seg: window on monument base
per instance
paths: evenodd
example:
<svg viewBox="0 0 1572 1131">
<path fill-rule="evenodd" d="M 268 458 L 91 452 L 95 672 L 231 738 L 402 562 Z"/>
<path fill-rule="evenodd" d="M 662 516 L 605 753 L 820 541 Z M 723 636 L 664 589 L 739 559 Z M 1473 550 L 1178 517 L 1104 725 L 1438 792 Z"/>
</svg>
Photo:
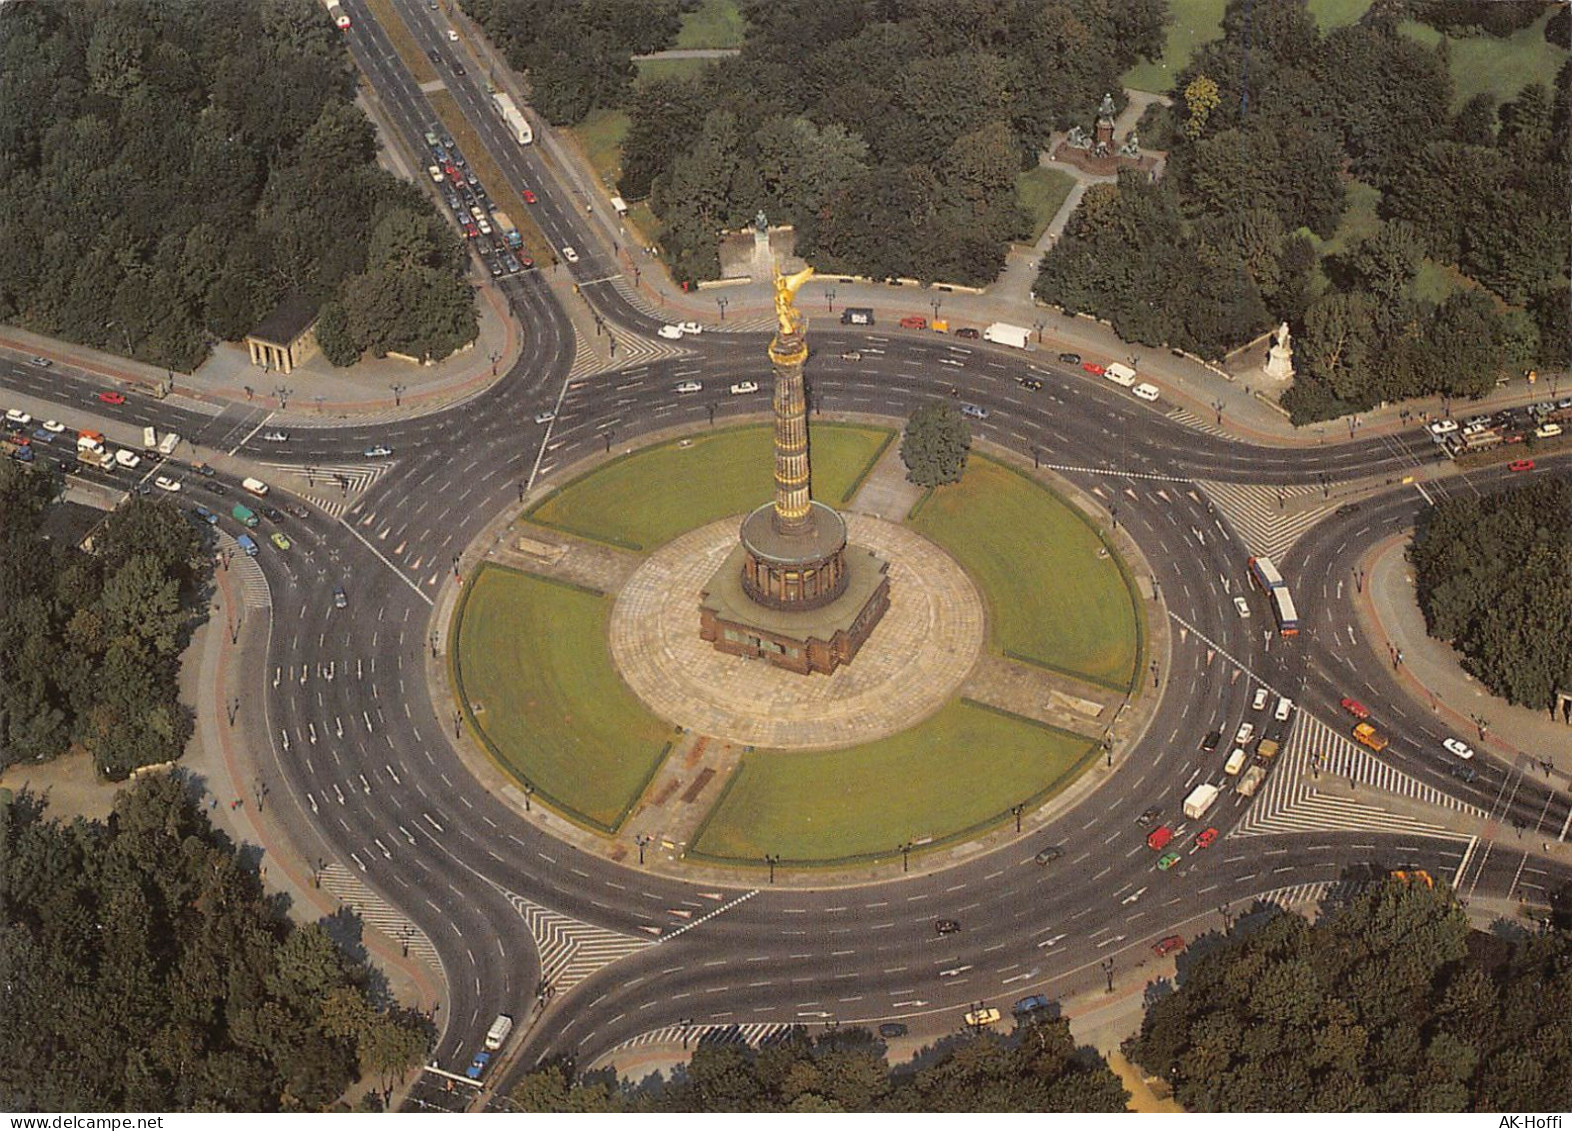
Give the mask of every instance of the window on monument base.
<svg viewBox="0 0 1572 1131">
<path fill-rule="evenodd" d="M 785 654 L 786 650 L 784 646 L 779 643 L 772 640 L 762 640 L 760 643 L 761 650 L 772 652 L 779 655 Z"/>
<path fill-rule="evenodd" d="M 744 641 L 743 634 L 734 629 L 727 628 L 723 632 L 723 637 L 727 642 L 736 643 L 740 643 Z"/>
</svg>

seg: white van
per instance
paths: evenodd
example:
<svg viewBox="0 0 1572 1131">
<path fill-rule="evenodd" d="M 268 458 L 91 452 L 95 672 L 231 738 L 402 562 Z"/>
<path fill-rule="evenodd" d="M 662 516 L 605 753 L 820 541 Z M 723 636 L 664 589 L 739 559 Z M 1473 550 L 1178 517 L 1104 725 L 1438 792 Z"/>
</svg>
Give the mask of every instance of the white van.
<svg viewBox="0 0 1572 1131">
<path fill-rule="evenodd" d="M 167 432 L 159 442 L 157 450 L 164 457 L 172 456 L 180 443 L 181 439 L 177 433 Z"/>
<path fill-rule="evenodd" d="M 128 470 L 137 468 L 141 462 L 139 457 L 130 450 L 121 448 L 116 451 L 114 456 L 115 464 Z"/>
<path fill-rule="evenodd" d="M 1106 367 L 1104 374 L 1107 379 L 1125 388 L 1130 388 L 1135 384 L 1137 375 L 1133 369 L 1121 363 L 1114 362 Z"/>
<path fill-rule="evenodd" d="M 158 439 L 156 429 L 150 426 L 147 426 L 142 429 L 142 445 L 145 451 L 149 452 L 156 450 Z"/>
<path fill-rule="evenodd" d="M 1144 382 L 1134 386 L 1132 392 L 1138 398 L 1150 402 L 1155 402 L 1159 399 L 1160 391 L 1157 386 Z"/>
<path fill-rule="evenodd" d="M 485 1049 L 493 1051 L 500 1049 L 512 1030 L 514 1023 L 510 1015 L 499 1014 L 492 1023 L 485 1038 Z"/>
<path fill-rule="evenodd" d="M 625 202 L 620 196 L 614 196 L 610 198 L 610 202 L 616 215 L 620 217 L 625 217 L 628 212 L 628 208 Z"/>
<path fill-rule="evenodd" d="M 267 484 L 259 479 L 249 477 L 242 480 L 241 488 L 254 495 L 260 497 L 264 497 L 268 495 L 270 489 Z"/>
<path fill-rule="evenodd" d="M 1248 757 L 1246 751 L 1241 747 L 1236 747 L 1226 762 L 1224 768 L 1224 772 L 1229 775 L 1237 775 L 1244 767 Z"/>
</svg>

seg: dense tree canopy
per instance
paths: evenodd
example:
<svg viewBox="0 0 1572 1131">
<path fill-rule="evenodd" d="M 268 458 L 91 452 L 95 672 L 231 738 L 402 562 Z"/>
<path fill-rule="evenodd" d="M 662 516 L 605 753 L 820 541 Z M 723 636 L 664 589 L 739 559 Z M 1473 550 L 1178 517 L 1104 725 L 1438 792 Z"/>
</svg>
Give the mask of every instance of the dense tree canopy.
<svg viewBox="0 0 1572 1131">
<path fill-rule="evenodd" d="M 1415 568 L 1417 595 L 1431 634 L 1454 645 L 1462 655 L 1464 666 L 1497 696 L 1540 709 L 1552 706 L 1556 690 L 1572 691 L 1572 483 L 1558 475 L 1546 475 L 1523 487 L 1485 497 L 1458 497 L 1428 509 L 1408 553 Z"/>
<path fill-rule="evenodd" d="M 1561 67 L 1553 93 L 1532 82 L 1499 108 L 1490 95 L 1477 96 L 1451 113 L 1452 83 L 1445 52 L 1428 49 L 1397 30 L 1403 4 L 1374 4 L 1361 22 L 1321 34 L 1305 0 L 1229 0 L 1221 38 L 1202 45 L 1174 79 L 1175 106 L 1143 121 L 1142 137 L 1168 151 L 1168 176 L 1156 187 L 1124 175 L 1116 187 L 1094 188 L 1043 266 L 1035 291 L 1044 301 L 1107 318 L 1128 341 L 1181 347 L 1218 359 L 1283 319 L 1293 323 L 1297 382 L 1282 401 L 1299 423 L 1425 394 L 1482 392 L 1502 369 L 1567 363 L 1567 302 L 1572 200 L 1565 169 L 1572 165 L 1572 60 Z M 1489 24 L 1488 34 L 1509 34 L 1535 6 L 1448 2 L 1412 6 L 1448 30 Z M 1379 192 L 1377 225 L 1317 264 L 1312 238 L 1326 241 L 1339 229 L 1353 180 Z M 1438 301 L 1422 273 L 1446 265 L 1451 296 Z M 1509 20 L 1486 10 L 1516 8 Z"/>
<path fill-rule="evenodd" d="M 96 533 L 93 554 L 45 538 L 42 529 L 44 513 L 60 488 L 58 476 L 0 460 L 0 765 L 55 757 L 76 744 L 90 752 L 100 773 L 118 781 L 135 768 L 179 758 L 192 731 L 191 713 L 177 698 L 176 673 L 195 610 L 200 607 L 212 566 L 192 525 L 169 502 L 136 497 L 110 515 Z"/>
<path fill-rule="evenodd" d="M 1562 1110 L 1572 1101 L 1572 939 L 1563 933 L 1506 941 L 1470 931 L 1463 913 L 1445 886 L 1392 878 L 1373 883 L 1313 925 L 1298 915 L 1278 912 L 1248 919 L 1214 947 L 1194 947 L 1182 965 L 1180 987 L 1150 1004 L 1140 1032 L 1126 1043 L 1127 1054 L 1150 1073 L 1173 1083 L 1176 1097 L 1189 1111 L 1481 1111 Z"/>
<path fill-rule="evenodd" d="M 971 444 L 970 430 L 965 417 L 952 405 L 945 403 L 930 403 L 913 410 L 902 436 L 900 454 L 907 471 L 907 480 L 927 488 L 960 481 L 966 465 Z"/>
<path fill-rule="evenodd" d="M 197 366 L 214 340 L 241 338 L 291 291 L 348 311 L 348 348 L 445 354 L 476 335 L 476 323 L 458 241 L 421 194 L 374 165 L 376 138 L 354 98 L 353 73 L 340 36 L 315 0 L 272 0 L 223 6 L 221 19 L 204 0 L 169 0 L 155 4 L 103 0 L 90 4 L 9 4 L 0 6 L 0 246 L 0 320 L 182 370 Z M 374 259 L 375 236 L 393 216 L 422 231 L 416 256 L 394 266 Z"/>
<path fill-rule="evenodd" d="M 832 5 L 813 0 L 745 0 L 749 32 L 741 53 L 695 79 L 650 82 L 633 90 L 619 189 L 629 200 L 647 197 L 662 222 L 661 242 L 675 271 L 685 281 L 714 277 L 719 267 L 715 247 L 720 231 L 744 227 L 762 206 L 773 222 L 795 225 L 798 251 L 826 271 L 986 284 L 1001 270 L 1008 242 L 1028 232 L 1016 199 L 1015 178 L 1058 126 L 1088 121 L 1104 91 L 1119 91 L 1119 74 L 1139 57 L 1158 57 L 1167 13 L 1166 0 L 1106 4 L 1091 0 L 1047 4 L 994 0 L 853 0 Z"/>
<path fill-rule="evenodd" d="M 1125 1111 L 1129 1095 L 1103 1058 L 1077 1049 L 1066 1020 L 1044 1018 L 1021 1023 L 1009 1037 L 986 1035 L 955 1038 L 927 1051 L 912 1065 L 892 1069 L 886 1062 L 883 1043 L 861 1028 L 812 1036 L 802 1027 L 756 1050 L 733 1044 L 702 1044 L 664 1085 L 636 1089 L 604 1072 L 576 1080 L 561 1063 L 548 1064 L 525 1077 L 510 1097 L 521 1110 L 536 1112 L 970 1112 L 983 1111 L 1102 1112 Z"/>
<path fill-rule="evenodd" d="M 378 1001 L 371 970 L 341 951 L 321 926 L 294 927 L 232 845 L 212 828 L 186 782 L 168 774 L 151 776 L 119 794 L 108 822 L 48 820 L 42 801 L 27 792 L 0 807 L 0 1106 L 9 1111 L 238 1111 L 321 1110 L 336 1104 L 356 1079 L 390 1077 L 419 1062 L 429 1042 L 424 1023 Z"/>
</svg>

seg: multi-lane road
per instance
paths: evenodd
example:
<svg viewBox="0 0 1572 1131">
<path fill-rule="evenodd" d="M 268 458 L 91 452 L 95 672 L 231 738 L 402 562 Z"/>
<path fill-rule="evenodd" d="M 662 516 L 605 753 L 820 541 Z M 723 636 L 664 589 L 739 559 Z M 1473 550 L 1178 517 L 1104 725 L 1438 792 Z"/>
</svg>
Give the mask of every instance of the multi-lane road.
<svg viewBox="0 0 1572 1131">
<path fill-rule="evenodd" d="M 1434 446 L 1415 436 L 1296 448 L 1242 444 L 1165 405 L 1147 406 L 1074 367 L 981 345 L 880 328 L 810 328 L 809 382 L 816 411 L 904 418 L 914 406 L 953 390 L 989 411 L 973 428 L 983 440 L 1045 464 L 1105 505 L 1151 561 L 1162 597 L 1147 608 L 1174 625 L 1164 695 L 1143 735 L 1099 789 L 1025 840 L 946 868 L 916 857 L 913 873 L 834 890 L 691 882 L 626 866 L 550 838 L 515 805 L 477 786 L 452 749 L 449 704 L 433 701 L 426 677 L 438 604 L 458 559 L 527 484 L 553 481 L 578 461 L 657 429 L 695 427 L 769 409 L 767 393 L 730 396 L 732 382 L 767 378 L 763 335 L 706 333 L 630 366 L 573 377 L 574 332 L 556 292 L 538 272 L 498 282 L 524 331 L 522 356 L 497 383 L 458 407 L 392 422 L 289 428 L 287 441 L 265 441 L 267 412 L 242 402 L 212 414 L 134 398 L 122 407 L 96 401 L 104 382 L 61 365 L 42 371 L 17 358 L 0 362 L 0 385 L 59 411 L 175 431 L 250 468 L 361 465 L 368 445 L 392 448 L 367 488 L 341 506 L 279 519 L 294 546 L 259 556 L 271 600 L 266 665 L 252 674 L 262 710 L 244 712 L 276 812 L 305 858 L 332 862 L 374 889 L 431 942 L 447 985 L 436 1062 L 461 1072 L 496 1012 L 533 1019 L 542 978 L 575 983 L 525 1028 L 519 1068 L 555 1051 L 591 1058 L 630 1040 L 734 1025 L 752 1031 L 794 1023 L 907 1021 L 920 1031 L 953 1029 L 966 1006 L 1067 989 L 1111 959 L 1122 968 L 1147 959 L 1154 939 L 1218 925 L 1218 907 L 1240 908 L 1264 892 L 1323 891 L 1359 865 L 1418 864 L 1480 893 L 1507 894 L 1529 873 L 1544 887 L 1568 877 L 1551 865 L 1424 822 L 1376 819 L 1352 802 L 1337 813 L 1295 817 L 1295 775 L 1320 772 L 1299 749 L 1350 762 L 1338 700 L 1351 693 L 1373 705 L 1396 737 L 1382 758 L 1390 786 L 1437 812 L 1456 804 L 1460 828 L 1519 821 L 1552 839 L 1572 813 L 1567 795 L 1486 754 L 1472 783 L 1453 778 L 1439 742 L 1451 732 L 1408 696 L 1380 656 L 1354 636 L 1350 566 L 1367 547 L 1409 524 L 1424 498 L 1399 480 L 1435 462 Z M 540 150 L 516 146 L 490 112 L 482 85 L 447 68 L 443 81 L 511 181 L 540 195 L 533 218 L 554 246 L 576 246 L 580 262 L 562 268 L 620 337 L 652 339 L 659 323 L 630 300 L 615 259 Z M 1242 620 L 1232 598 L 1247 593 L 1247 538 L 1222 500 L 1225 492 L 1353 482 L 1372 483 L 1356 512 L 1329 515 L 1303 532 L 1280 563 L 1304 606 L 1305 628 L 1292 642 L 1272 637 L 1264 601 Z M 1290 741 L 1272 788 L 1248 802 L 1229 792 L 1203 823 L 1181 819 L 1179 802 L 1199 780 L 1220 781 L 1229 746 L 1203 751 L 1201 735 L 1250 720 Z M 363 5 L 350 0 L 350 49 L 408 150 L 437 117 Z M 1157 805 L 1175 826 L 1183 865 L 1160 874 L 1137 817 Z M 441 14 L 405 0 L 396 4 L 420 46 L 452 59 Z M 1289 725 L 1250 707 L 1260 685 L 1299 704 Z M 1431 490 L 1495 491 L 1500 475 L 1430 478 Z M 236 483 L 185 474 L 182 501 L 214 504 L 211 486 Z M 1065 856 L 1046 868 L 1031 861 L 1042 844 L 1064 844 Z M 1203 851 L 1193 838 L 1208 823 L 1225 835 Z M 939 918 L 958 920 L 959 932 L 936 933 Z M 698 395 L 675 392 L 689 378 L 704 384 Z M 350 607 L 333 607 L 341 584 Z"/>
</svg>

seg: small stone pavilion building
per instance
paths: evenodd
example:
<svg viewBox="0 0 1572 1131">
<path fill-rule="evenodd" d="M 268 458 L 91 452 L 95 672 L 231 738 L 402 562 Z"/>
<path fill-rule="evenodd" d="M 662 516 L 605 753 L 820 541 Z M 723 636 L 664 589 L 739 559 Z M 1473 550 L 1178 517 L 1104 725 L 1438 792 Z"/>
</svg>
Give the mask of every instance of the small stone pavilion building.
<svg viewBox="0 0 1572 1131">
<path fill-rule="evenodd" d="M 315 330 L 319 308 L 303 295 L 293 294 L 284 299 L 245 340 L 249 351 L 251 364 L 260 368 L 286 375 L 292 372 L 318 351 Z"/>
</svg>

